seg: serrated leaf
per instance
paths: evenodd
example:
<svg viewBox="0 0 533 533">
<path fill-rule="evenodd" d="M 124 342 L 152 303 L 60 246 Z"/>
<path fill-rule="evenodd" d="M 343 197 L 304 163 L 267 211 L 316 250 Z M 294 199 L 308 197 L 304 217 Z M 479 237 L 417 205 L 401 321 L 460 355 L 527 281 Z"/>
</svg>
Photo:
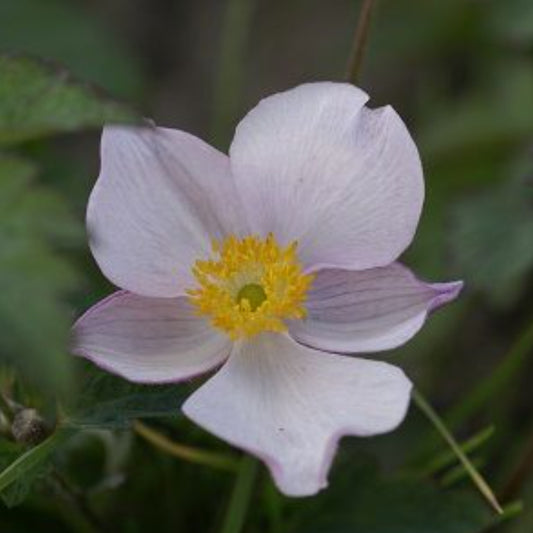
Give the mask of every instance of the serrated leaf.
<svg viewBox="0 0 533 533">
<path fill-rule="evenodd" d="M 71 431 L 61 430 L 56 432 L 38 445 L 19 455 L 0 471 L 0 493 L 6 504 L 11 506 L 19 503 L 24 500 L 36 480 L 48 471 L 49 464 L 48 462 L 55 450 L 67 439 L 71 436 Z"/>
<path fill-rule="evenodd" d="M 54 67 L 41 60 L 25 56 L 0 55 L 0 143 L 10 144 L 54 134 L 101 126 L 105 123 L 131 123 L 137 121 L 137 117 L 129 108 L 100 93 L 95 89 L 74 79 L 65 69 Z"/>
<path fill-rule="evenodd" d="M 16 366 L 23 374 L 50 390 L 66 386 L 68 380 L 70 359 L 65 351 L 70 327 L 70 311 L 64 301 L 67 294 L 75 285 L 77 279 L 74 271 L 68 262 L 53 249 L 57 246 L 69 244 L 76 240 L 82 241 L 83 232 L 80 226 L 68 212 L 62 199 L 44 188 L 40 188 L 33 183 L 35 171 L 32 165 L 21 159 L 0 155 L 0 360 Z"/>
<path fill-rule="evenodd" d="M 139 418 L 177 416 L 182 403 L 189 392 L 188 387 L 182 384 L 170 385 L 145 385 L 135 384 L 92 367 L 88 371 L 77 400 L 67 413 L 63 424 L 69 427 L 82 428 L 120 428 L 129 427 L 132 421 Z"/>
</svg>

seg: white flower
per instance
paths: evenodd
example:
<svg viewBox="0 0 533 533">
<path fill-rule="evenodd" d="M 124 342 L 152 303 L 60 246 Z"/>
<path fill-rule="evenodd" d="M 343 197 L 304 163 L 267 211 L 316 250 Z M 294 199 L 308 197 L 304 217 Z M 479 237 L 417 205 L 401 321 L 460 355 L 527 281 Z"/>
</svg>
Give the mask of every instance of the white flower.
<svg viewBox="0 0 533 533">
<path fill-rule="evenodd" d="M 90 199 L 87 218 L 92 252 L 105 275 L 122 289 L 88 311 L 74 326 L 74 352 L 132 381 L 152 383 L 177 382 L 222 367 L 184 403 L 183 412 L 196 423 L 225 440 L 261 458 L 267 464 L 280 490 L 289 495 L 312 495 L 324 486 L 339 439 L 344 435 L 370 436 L 394 429 L 405 416 L 412 386 L 401 370 L 386 363 L 341 355 L 382 351 L 403 344 L 419 330 L 431 310 L 457 296 L 462 283 L 427 284 L 417 280 L 409 270 L 395 261 L 412 240 L 423 204 L 423 175 L 418 152 L 400 117 L 389 107 L 372 110 L 364 107 L 368 95 L 349 84 L 313 82 L 265 99 L 239 123 L 228 157 L 197 138 L 177 130 L 149 127 L 107 127 L 102 136 L 102 170 Z"/>
</svg>

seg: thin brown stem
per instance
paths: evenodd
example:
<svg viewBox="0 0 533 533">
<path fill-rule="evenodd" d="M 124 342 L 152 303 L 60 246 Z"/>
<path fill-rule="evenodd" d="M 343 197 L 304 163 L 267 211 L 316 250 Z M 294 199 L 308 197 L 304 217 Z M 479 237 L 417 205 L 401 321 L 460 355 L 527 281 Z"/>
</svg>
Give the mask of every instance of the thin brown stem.
<svg viewBox="0 0 533 533">
<path fill-rule="evenodd" d="M 351 53 L 346 70 L 346 80 L 354 84 L 357 84 L 367 45 L 370 27 L 371 18 L 376 4 L 376 0 L 362 0 L 362 2 L 354 35 Z"/>
<path fill-rule="evenodd" d="M 226 9 L 222 26 L 222 33 L 219 48 L 219 58 L 215 77 L 214 90 L 214 106 L 211 130 L 211 140 L 214 145 L 220 148 L 226 148 L 235 127 L 241 103 L 241 97 L 246 64 L 247 44 L 251 34 L 251 25 L 256 6 L 256 0 L 226 0 Z"/>
</svg>

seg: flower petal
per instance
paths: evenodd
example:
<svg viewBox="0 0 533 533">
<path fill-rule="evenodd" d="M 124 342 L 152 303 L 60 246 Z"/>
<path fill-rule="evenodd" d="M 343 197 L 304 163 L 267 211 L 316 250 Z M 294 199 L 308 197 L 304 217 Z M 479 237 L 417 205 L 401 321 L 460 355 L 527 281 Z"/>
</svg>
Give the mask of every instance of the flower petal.
<svg viewBox="0 0 533 533">
<path fill-rule="evenodd" d="M 149 383 L 177 382 L 206 372 L 221 364 L 230 355 L 231 343 L 226 337 L 215 332 L 205 320 L 194 316 L 186 298 L 147 298 L 123 291 L 119 291 L 92 307 L 78 320 L 73 329 L 72 353 L 85 357 L 106 370 L 119 375 L 131 381 Z"/>
<path fill-rule="evenodd" d="M 287 495 L 301 496 L 314 494 L 327 485 L 327 476 L 339 439 L 344 435 L 369 436 L 393 430 L 405 416 L 409 401 L 411 384 L 400 369 L 385 363 L 322 353 L 297 344 L 284 334 L 263 334 L 252 341 L 236 345 L 229 360 L 216 375 L 194 393 L 184 404 L 182 411 L 196 423 L 223 439 L 259 457 L 266 462 L 280 490 Z"/>
<path fill-rule="evenodd" d="M 305 320 L 293 321 L 290 325 L 291 335 L 299 342 L 323 350 L 343 353 L 374 352 L 393 348 L 404 343 L 418 332 L 430 311 L 456 298 L 462 287 L 462 282 L 440 283 L 425 283 L 417 279 L 410 270 L 397 262 L 386 267 L 357 271 L 329 269 L 318 272 L 308 296 L 306 304 L 308 315 Z"/>
<path fill-rule="evenodd" d="M 212 239 L 217 238 L 228 232 L 240 233 L 236 216 L 242 215 L 230 170 L 228 158 L 199 139 L 180 131 L 147 126 L 143 127 L 105 127 L 101 144 L 101 171 L 90 198 L 87 217 L 92 252 L 104 274 L 119 287 L 147 296 L 171 297 L 181 295 L 191 280 L 190 268 L 195 259 L 210 252 Z"/>
<path fill-rule="evenodd" d="M 364 92 L 348 84 L 323 82 L 302 85 L 291 90 L 264 99 L 239 124 L 230 151 L 231 166 L 240 193 L 254 231 L 263 235 L 271 231 L 282 244 L 298 239 L 300 258 L 308 268 L 314 269 L 325 266 L 362 269 L 386 265 L 396 259 L 412 240 L 420 216 L 424 192 L 422 168 L 416 147 L 401 119 L 391 107 L 370 110 L 363 107 L 368 97 Z"/>
</svg>

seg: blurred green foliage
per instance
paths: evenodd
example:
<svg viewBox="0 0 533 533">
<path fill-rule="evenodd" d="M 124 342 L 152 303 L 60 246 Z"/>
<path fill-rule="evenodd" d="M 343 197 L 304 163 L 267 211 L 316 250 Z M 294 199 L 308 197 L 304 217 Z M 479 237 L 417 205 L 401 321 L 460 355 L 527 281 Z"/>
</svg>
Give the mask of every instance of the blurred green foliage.
<svg viewBox="0 0 533 533">
<path fill-rule="evenodd" d="M 55 247 L 72 245 L 82 238 L 83 233 L 79 224 L 68 211 L 65 201 L 52 191 L 35 184 L 36 167 L 17 156 L 0 155 L 0 237 L 2 244 L 0 251 L 0 322 L 1 326 L 0 345 L 0 360 L 14 365 L 30 378 L 38 380 L 49 388 L 65 387 L 68 379 L 69 360 L 65 349 L 70 323 L 70 314 L 64 298 L 75 286 L 77 277 L 72 266 L 54 250 Z"/>
<path fill-rule="evenodd" d="M 532 176 L 526 174 L 518 179 L 510 180 L 492 187 L 475 198 L 464 199 L 454 208 L 452 232 L 454 250 L 459 269 L 472 279 L 472 286 L 483 292 L 496 303 L 511 305 L 519 298 L 533 266 L 533 248 L 532 244 L 533 228 L 533 182 L 523 179 Z"/>
<path fill-rule="evenodd" d="M 71 406 L 64 415 L 63 426 L 82 429 L 95 428 L 124 429 L 128 428 L 133 420 L 140 418 L 176 417 L 188 391 L 188 387 L 184 386 L 167 385 L 151 386 L 134 384 L 87 365 L 83 372 L 83 380 Z"/>
<path fill-rule="evenodd" d="M 39 444 L 26 451 L 18 449 L 18 454 L 15 447 L 6 447 L 0 448 L 0 459 L 4 465 L 0 478 L 0 489 L 3 501 L 8 506 L 13 506 L 22 503 L 30 491 L 33 485 L 38 479 L 46 476 L 51 471 L 50 456 L 56 450 L 57 446 L 67 438 L 68 433 L 64 431 L 57 431 Z"/>
<path fill-rule="evenodd" d="M 425 533 L 429 531 L 437 533 L 466 533 L 483 530 L 494 523 L 494 518 L 483 502 L 476 496 L 468 492 L 459 491 L 440 493 L 437 489 L 415 477 L 403 476 L 384 479 L 370 459 L 344 457 L 345 464 L 341 464 L 334 484 L 324 495 L 302 504 L 295 515 L 294 524 L 289 531 L 301 533 L 351 533 L 355 532 L 376 533 Z"/>
<path fill-rule="evenodd" d="M 2 76 L 2 84 L 0 88 L 0 144 L 13 144 L 47 135 L 79 130 L 85 128 L 100 126 L 107 122 L 127 123 L 135 121 L 137 117 L 123 105 L 97 94 L 95 90 L 72 79 L 66 70 L 54 69 L 35 59 L 19 56 L 2 56 L 0 60 L 0 72 Z"/>
<path fill-rule="evenodd" d="M 106 88 L 117 96 L 134 97 L 139 95 L 142 89 L 142 80 L 138 66 L 131 54 L 114 36 L 112 26 L 105 24 L 101 17 L 91 11 L 91 7 L 80 2 L 70 2 L 62 0 L 3 0 L 0 4 L 0 50 L 7 52 L 24 52 L 58 62 L 70 68 L 74 74 Z"/>
<path fill-rule="evenodd" d="M 84 205 L 98 167 L 98 138 L 89 130 L 108 122 L 129 122 L 139 117 L 106 93 L 124 97 L 158 122 L 206 137 L 210 131 L 220 146 L 228 146 L 235 121 L 264 95 L 312 79 L 341 79 L 360 3 L 356 0 L 239 0 L 235 2 L 150 0 L 49 0 L 1 0 L 0 9 L 0 71 L 0 389 L 15 414 L 24 406 L 39 409 L 55 433 L 36 447 L 15 444 L 0 416 L 0 493 L 8 508 L 0 505 L 0 532 L 33 532 L 37 527 L 56 532 L 108 530 L 127 533 L 153 531 L 215 532 L 220 526 L 234 481 L 232 474 L 188 463 L 160 452 L 133 432 L 130 423 L 139 417 L 171 439 L 225 454 L 228 447 L 179 416 L 179 405 L 193 386 L 142 387 L 109 375 L 68 355 L 68 327 L 83 310 L 111 289 L 89 258 L 83 229 Z M 528 0 L 381 0 L 376 11 L 362 81 L 375 106 L 390 102 L 410 124 L 426 168 L 427 202 L 417 237 L 405 260 L 429 279 L 465 278 L 467 288 L 459 303 L 433 317 L 417 338 L 393 354 L 465 440 L 492 424 L 494 431 L 468 448 L 506 504 L 523 497 L 525 511 L 507 520 L 496 520 L 426 422 L 413 412 L 400 430 L 392 435 L 344 443 L 327 491 L 309 500 L 291 501 L 279 495 L 262 469 L 245 529 L 249 533 L 483 533 L 530 533 L 533 522 L 533 416 L 531 410 L 533 283 L 533 4 Z M 50 59 L 66 67 L 51 66 Z"/>
</svg>

